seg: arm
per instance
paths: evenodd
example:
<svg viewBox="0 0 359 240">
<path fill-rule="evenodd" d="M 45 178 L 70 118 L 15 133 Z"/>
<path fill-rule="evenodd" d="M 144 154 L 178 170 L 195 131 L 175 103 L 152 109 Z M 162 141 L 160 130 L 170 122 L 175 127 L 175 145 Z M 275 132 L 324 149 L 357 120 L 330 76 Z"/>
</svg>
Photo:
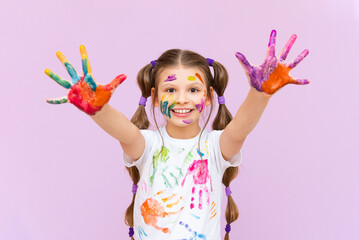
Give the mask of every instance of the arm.
<svg viewBox="0 0 359 240">
<path fill-rule="evenodd" d="M 138 128 L 131 122 L 120 112 L 113 108 L 108 104 L 104 104 L 103 109 L 90 117 L 105 131 L 110 135 L 118 140 L 119 140 L 124 152 L 132 159 L 137 160 L 142 154 L 145 148 L 145 140 L 143 136 L 140 132 Z"/>
<path fill-rule="evenodd" d="M 257 124 L 265 109 L 271 96 L 282 87 L 288 84 L 295 84 L 302 85 L 310 83 L 307 79 L 294 79 L 289 75 L 289 71 L 293 68 L 308 55 L 309 51 L 305 50 L 295 59 L 290 64 L 285 64 L 284 62 L 297 36 L 293 34 L 281 52 L 279 59 L 276 58 L 275 51 L 276 31 L 273 30 L 270 37 L 267 52 L 267 57 L 262 65 L 255 67 L 251 66 L 243 54 L 237 52 L 236 56 L 244 68 L 250 82 L 251 88 L 247 97 L 239 109 L 233 120 L 226 127 L 220 137 L 220 146 L 223 157 L 228 161 L 240 150 L 247 136 L 254 128 Z"/>
<path fill-rule="evenodd" d="M 230 160 L 235 154 L 239 152 L 246 138 L 249 134 L 255 127 L 260 119 L 269 101 L 271 95 L 264 93 L 259 92 L 255 89 L 251 88 L 245 100 L 240 107 L 232 121 L 226 127 L 220 137 L 220 146 L 222 154 L 225 160 Z"/>
</svg>

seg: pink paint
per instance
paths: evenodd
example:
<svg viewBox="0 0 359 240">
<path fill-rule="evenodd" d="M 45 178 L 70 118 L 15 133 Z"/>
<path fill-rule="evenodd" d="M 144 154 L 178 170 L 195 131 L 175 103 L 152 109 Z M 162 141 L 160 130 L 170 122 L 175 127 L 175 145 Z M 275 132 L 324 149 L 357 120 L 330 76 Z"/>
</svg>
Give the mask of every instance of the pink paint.
<svg viewBox="0 0 359 240">
<path fill-rule="evenodd" d="M 183 120 L 183 122 L 187 124 L 190 124 L 194 121 L 191 119 L 187 119 L 189 120 Z"/>
<path fill-rule="evenodd" d="M 177 75 L 175 74 L 171 74 L 173 75 L 168 76 L 166 80 L 163 82 L 173 81 L 177 79 L 175 76 Z"/>
<path fill-rule="evenodd" d="M 205 103 L 205 101 L 202 97 L 201 99 L 201 103 L 199 104 L 197 104 L 195 105 L 197 109 L 200 113 L 203 111 Z"/>
</svg>

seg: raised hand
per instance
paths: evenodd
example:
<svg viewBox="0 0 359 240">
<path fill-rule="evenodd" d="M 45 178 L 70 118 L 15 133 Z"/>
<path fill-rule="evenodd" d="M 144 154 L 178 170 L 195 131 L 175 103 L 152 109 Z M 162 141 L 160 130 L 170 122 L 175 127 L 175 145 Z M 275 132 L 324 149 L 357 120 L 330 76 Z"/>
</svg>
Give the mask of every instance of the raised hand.
<svg viewBox="0 0 359 240">
<path fill-rule="evenodd" d="M 306 48 L 298 57 L 288 64 L 285 64 L 284 62 L 287 56 L 297 37 L 295 34 L 292 35 L 280 54 L 279 60 L 276 58 L 275 53 L 276 31 L 274 29 L 271 33 L 269 42 L 268 46 L 267 55 L 263 64 L 259 66 L 251 66 L 244 55 L 238 52 L 237 51 L 236 56 L 244 68 L 249 80 L 252 87 L 261 92 L 264 92 L 268 94 L 274 94 L 278 90 L 284 86 L 288 84 L 296 84 L 301 85 L 308 84 L 310 80 L 304 79 L 295 79 L 290 76 L 289 71 L 295 67 L 299 63 L 307 56 L 309 52 Z"/>
<path fill-rule="evenodd" d="M 62 53 L 58 51 L 56 54 L 58 58 L 63 64 L 71 77 L 72 81 L 71 83 L 63 79 L 48 69 L 45 70 L 45 72 L 48 76 L 67 89 L 70 89 L 66 97 L 55 98 L 47 99 L 46 102 L 53 104 L 60 104 L 64 103 L 69 102 L 73 104 L 81 110 L 90 115 L 94 115 L 97 111 L 101 110 L 104 105 L 109 101 L 113 92 L 116 88 L 119 85 L 126 79 L 126 75 L 122 74 L 116 77 L 111 83 L 104 85 L 99 84 L 94 80 L 85 47 L 81 44 L 80 49 L 83 70 L 83 74 L 79 76 L 76 71 Z"/>
</svg>

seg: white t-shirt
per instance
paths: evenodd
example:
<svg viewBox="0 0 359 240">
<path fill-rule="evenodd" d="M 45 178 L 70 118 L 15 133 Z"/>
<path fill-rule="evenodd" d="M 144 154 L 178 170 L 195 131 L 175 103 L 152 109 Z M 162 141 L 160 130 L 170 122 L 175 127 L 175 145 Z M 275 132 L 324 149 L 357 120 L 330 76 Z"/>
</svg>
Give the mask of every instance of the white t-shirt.
<svg viewBox="0 0 359 240">
<path fill-rule="evenodd" d="M 145 150 L 141 157 L 135 162 L 124 153 L 124 162 L 127 167 L 137 166 L 140 174 L 140 178 L 134 204 L 134 240 L 163 240 L 196 239 L 220 240 L 220 226 L 222 190 L 222 176 L 227 167 L 239 166 L 241 162 L 241 150 L 229 161 L 224 160 L 219 145 L 219 138 L 223 130 L 219 131 L 215 130 L 210 132 L 204 130 L 201 137 L 200 152 L 198 148 L 198 142 L 199 134 L 191 139 L 175 139 L 168 135 L 164 126 L 160 130 L 164 141 L 164 148 L 161 154 L 156 158 L 161 149 L 162 143 L 161 136 L 157 130 L 140 130 L 145 139 Z"/>
</svg>

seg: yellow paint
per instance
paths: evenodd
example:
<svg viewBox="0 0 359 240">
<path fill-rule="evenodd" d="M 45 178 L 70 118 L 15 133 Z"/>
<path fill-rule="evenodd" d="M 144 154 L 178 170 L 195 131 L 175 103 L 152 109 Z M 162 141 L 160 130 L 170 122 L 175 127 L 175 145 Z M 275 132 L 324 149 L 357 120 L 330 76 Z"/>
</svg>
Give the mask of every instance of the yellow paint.
<svg viewBox="0 0 359 240">
<path fill-rule="evenodd" d="M 188 79 L 190 81 L 195 81 L 196 79 L 196 77 L 194 76 L 189 76 Z"/>
<path fill-rule="evenodd" d="M 56 53 L 56 54 L 59 60 L 64 64 L 67 62 L 68 64 L 68 61 L 64 55 L 59 51 L 57 52 Z"/>
<path fill-rule="evenodd" d="M 81 59 L 83 60 L 86 59 L 87 61 L 87 63 L 88 73 L 92 73 L 92 72 L 88 58 L 87 52 L 85 46 L 83 45 L 81 45 L 80 48 Z"/>
</svg>

